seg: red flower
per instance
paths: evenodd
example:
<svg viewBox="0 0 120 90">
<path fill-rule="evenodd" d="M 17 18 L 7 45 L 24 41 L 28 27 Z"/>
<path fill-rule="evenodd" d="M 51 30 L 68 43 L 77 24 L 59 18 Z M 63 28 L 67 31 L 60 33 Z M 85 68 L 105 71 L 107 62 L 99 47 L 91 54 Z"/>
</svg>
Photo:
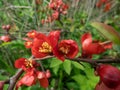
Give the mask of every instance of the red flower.
<svg viewBox="0 0 120 90">
<path fill-rule="evenodd" d="M 56 44 L 57 46 L 57 42 L 59 38 L 58 38 L 60 34 L 60 32 L 58 31 L 51 31 L 53 32 L 49 32 L 51 33 L 47 36 L 43 34 L 39 33 L 35 39 L 34 38 L 32 49 L 32 53 L 36 58 L 40 58 L 44 57 L 48 55 L 51 55 L 53 50 L 53 48 Z"/>
<path fill-rule="evenodd" d="M 37 77 L 41 86 L 45 88 L 48 87 L 49 83 L 47 78 L 50 78 L 46 76 L 48 75 L 46 74 L 47 72 L 46 73 L 38 71 L 37 73 Z M 49 73 L 50 75 L 50 72 Z"/>
<path fill-rule="evenodd" d="M 35 69 L 31 69 L 31 71 L 27 72 L 18 82 L 16 85 L 16 90 L 18 90 L 19 87 L 23 85 L 30 86 L 34 85 L 34 83 L 35 85 L 38 78 L 40 85 L 44 88 L 48 87 L 49 83 L 47 78 L 50 78 L 48 77 L 47 77 L 46 73 L 48 72 L 43 73 L 45 72 L 38 71 Z M 50 73 L 50 72 L 49 71 L 49 73 Z"/>
<path fill-rule="evenodd" d="M 92 41 L 92 37 L 90 33 L 87 33 L 83 34 L 81 38 L 82 48 L 82 57 L 91 58 L 93 54 L 98 54 L 102 53 L 106 51 L 106 49 L 108 49 L 112 48 L 112 43 L 103 43 Z"/>
<path fill-rule="evenodd" d="M 29 60 L 25 58 L 20 58 L 16 60 L 15 63 L 15 68 L 19 68 L 17 69 L 21 68 L 25 71 L 27 71 L 27 72 L 34 68 L 35 67 L 39 66 L 39 64 L 32 60 Z"/>
<path fill-rule="evenodd" d="M 64 61 L 65 58 L 64 57 L 66 56 L 70 58 L 74 58 L 78 53 L 79 49 L 77 43 L 75 41 L 71 40 L 63 40 L 58 44 L 59 45 L 55 47 L 53 51 L 54 55 L 60 59 L 60 60 Z"/>
<path fill-rule="evenodd" d="M 27 36 L 30 38 L 35 38 L 37 34 L 36 30 L 33 30 L 29 32 L 28 31 Z"/>
<path fill-rule="evenodd" d="M 1 36 L 0 39 L 1 40 L 5 42 L 7 42 L 11 41 L 11 39 L 9 35 L 4 35 L 6 36 Z"/>
<path fill-rule="evenodd" d="M 109 2 L 105 4 L 104 11 L 105 12 L 109 11 L 111 7 L 111 3 Z"/>
<path fill-rule="evenodd" d="M 27 48 L 31 48 L 33 46 L 33 42 L 29 40 L 30 41 L 26 41 L 25 44 L 26 49 Z"/>
<path fill-rule="evenodd" d="M 48 36 L 48 37 L 51 42 L 52 47 L 55 47 L 57 44 L 60 37 L 60 31 L 58 30 L 54 30 L 56 31 L 51 31 Z"/>
<path fill-rule="evenodd" d="M 34 85 L 36 82 L 36 73 L 35 75 L 34 71 L 30 71 L 32 72 L 27 72 L 18 82 L 16 85 L 16 90 L 18 90 L 19 87 L 23 85 L 30 86 Z"/>
<path fill-rule="evenodd" d="M 98 74 L 100 77 L 100 83 L 103 82 L 103 83 L 106 87 L 114 89 L 118 87 L 120 84 L 120 70 L 115 67 L 111 66 L 112 65 L 108 65 L 100 64 L 102 65 L 98 66 L 96 70 Z"/>
</svg>

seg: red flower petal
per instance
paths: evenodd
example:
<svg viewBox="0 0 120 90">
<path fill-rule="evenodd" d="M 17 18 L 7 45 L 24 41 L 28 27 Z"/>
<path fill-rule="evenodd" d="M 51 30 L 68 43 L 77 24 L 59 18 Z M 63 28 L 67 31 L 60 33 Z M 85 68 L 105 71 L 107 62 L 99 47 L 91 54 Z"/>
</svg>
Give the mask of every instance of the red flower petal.
<svg viewBox="0 0 120 90">
<path fill-rule="evenodd" d="M 49 83 L 47 77 L 40 79 L 39 80 L 40 84 L 43 88 L 47 88 L 49 85 Z"/>
<path fill-rule="evenodd" d="M 105 50 L 103 46 L 98 43 L 93 43 L 89 44 L 86 48 L 82 49 L 84 50 L 89 54 L 99 54 L 104 52 Z"/>
<path fill-rule="evenodd" d="M 112 47 L 112 43 L 105 43 L 107 44 L 103 43 L 105 42 L 101 43 L 98 41 L 92 41 L 92 37 L 90 33 L 84 33 L 86 34 L 82 35 L 81 39 L 82 47 L 82 57 L 87 58 L 93 57 L 91 56 L 94 54 L 100 54 L 106 51 L 106 49 L 110 49 Z"/>
<path fill-rule="evenodd" d="M 11 39 L 9 35 L 4 35 L 6 36 L 1 36 L 0 39 L 1 40 L 5 42 L 7 42 L 11 41 Z"/>
<path fill-rule="evenodd" d="M 77 55 L 79 50 L 78 46 L 76 42 L 72 40 L 62 40 L 59 44 L 59 45 L 54 48 L 53 51 L 54 55 L 60 59 L 60 60 L 64 61 L 65 58 L 63 57 L 66 56 L 70 58 L 73 58 Z"/>
<path fill-rule="evenodd" d="M 36 30 L 33 30 L 29 32 L 28 31 L 27 36 L 30 38 L 35 38 L 37 34 Z"/>
<path fill-rule="evenodd" d="M 81 38 L 81 42 L 83 46 L 83 44 L 88 44 L 92 43 L 92 37 L 90 33 L 89 32 L 84 34 L 83 34 Z"/>
<path fill-rule="evenodd" d="M 100 76 L 100 80 L 109 88 L 116 88 L 119 84 L 120 86 L 120 72 L 118 68 L 117 70 L 117 68 L 110 65 L 102 65 L 104 64 L 100 65 L 97 69 L 98 75 Z"/>
<path fill-rule="evenodd" d="M 43 34 L 39 33 L 36 37 L 35 39 L 34 37 L 32 49 L 30 50 L 32 50 L 32 54 L 37 58 L 41 58 L 46 56 L 50 54 L 49 52 L 42 52 L 38 51 L 40 50 L 41 47 L 42 49 L 42 45 L 44 42 L 48 44 L 50 48 L 51 46 L 51 45 L 47 37 L 48 36 L 46 36 Z M 52 47 L 51 50 L 52 52 Z"/>
<path fill-rule="evenodd" d="M 50 41 L 52 47 L 56 46 L 58 43 L 58 41 L 60 37 L 60 31 L 56 30 L 57 31 L 51 31 L 48 36 L 48 38 Z"/>
<path fill-rule="evenodd" d="M 33 45 L 32 41 L 26 41 L 25 44 L 26 49 L 27 48 L 31 48 Z"/>
<path fill-rule="evenodd" d="M 18 90 L 19 87 L 23 85 L 30 86 L 34 85 L 36 82 L 36 74 L 35 76 L 34 71 L 30 71 L 32 72 L 27 72 L 18 82 L 16 85 L 16 90 Z"/>
<path fill-rule="evenodd" d="M 25 59 L 27 58 L 20 58 L 16 60 L 15 63 L 15 68 L 22 68 L 22 66 L 25 66 Z"/>
</svg>

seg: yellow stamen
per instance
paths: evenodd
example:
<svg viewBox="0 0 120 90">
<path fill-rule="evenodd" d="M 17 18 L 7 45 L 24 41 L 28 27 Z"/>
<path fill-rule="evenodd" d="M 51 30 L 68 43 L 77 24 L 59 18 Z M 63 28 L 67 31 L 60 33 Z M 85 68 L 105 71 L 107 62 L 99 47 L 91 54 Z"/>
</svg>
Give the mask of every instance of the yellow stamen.
<svg viewBox="0 0 120 90">
<path fill-rule="evenodd" d="M 62 53 L 67 54 L 68 54 L 70 50 L 69 51 L 69 47 L 60 47 L 59 49 Z"/>
<path fill-rule="evenodd" d="M 33 67 L 32 60 L 27 60 L 26 58 L 25 63 L 26 67 Z"/>
<path fill-rule="evenodd" d="M 33 42 L 27 42 L 27 46 L 30 46 L 32 43 Z"/>
<path fill-rule="evenodd" d="M 47 42 L 43 42 L 42 45 L 43 46 L 39 48 L 39 52 L 46 53 L 51 53 L 52 52 L 52 48 Z"/>
</svg>

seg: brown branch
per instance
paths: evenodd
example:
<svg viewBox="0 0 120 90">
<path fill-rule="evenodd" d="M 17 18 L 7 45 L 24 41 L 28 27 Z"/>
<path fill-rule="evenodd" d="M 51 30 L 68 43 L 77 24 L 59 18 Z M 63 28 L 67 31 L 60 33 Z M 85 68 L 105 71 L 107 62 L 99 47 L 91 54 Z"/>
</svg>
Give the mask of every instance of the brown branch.
<svg viewBox="0 0 120 90">
<path fill-rule="evenodd" d="M 12 76 L 9 80 L 5 80 L 5 82 L 4 80 L 5 84 L 9 84 L 8 90 L 14 90 L 15 85 L 17 81 L 24 71 L 21 69 L 19 69 L 16 73 L 16 74 Z M 55 56 L 47 56 L 43 58 L 38 58 L 32 60 L 42 60 L 50 58 L 53 58 Z"/>
<path fill-rule="evenodd" d="M 68 59 L 78 62 L 85 62 L 90 64 L 94 66 L 98 65 L 98 63 L 120 63 L 120 59 L 119 58 L 113 59 L 98 59 L 96 60 L 92 59 L 78 58 L 70 59 L 72 58 L 65 58 Z"/>
<path fill-rule="evenodd" d="M 66 56 L 66 60 L 67 59 L 81 63 L 79 62 L 85 62 L 91 64 L 93 67 L 99 64 L 100 63 L 120 63 L 120 59 L 119 58 L 117 59 L 100 59 L 96 60 L 92 59 L 78 58 L 72 58 L 74 59 L 68 58 Z M 13 90 L 17 81 L 24 71 L 21 69 L 19 69 L 16 74 L 12 76 L 9 80 L 5 80 L 5 82 L 4 80 L 5 84 L 9 84 L 8 90 Z M 32 60 L 43 60 L 55 57 L 53 56 L 47 56 L 43 58 L 36 58 Z"/>
<path fill-rule="evenodd" d="M 14 90 L 14 87 L 17 81 L 24 71 L 21 69 L 19 69 L 15 75 L 11 77 L 9 81 L 9 85 L 8 90 Z"/>
</svg>

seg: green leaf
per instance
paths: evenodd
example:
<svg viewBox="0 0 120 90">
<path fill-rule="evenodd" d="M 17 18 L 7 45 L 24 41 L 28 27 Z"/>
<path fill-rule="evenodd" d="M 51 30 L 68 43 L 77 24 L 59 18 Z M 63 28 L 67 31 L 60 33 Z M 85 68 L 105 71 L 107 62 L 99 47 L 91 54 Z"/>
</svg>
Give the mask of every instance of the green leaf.
<svg viewBox="0 0 120 90">
<path fill-rule="evenodd" d="M 55 58 L 54 57 L 51 61 L 50 67 L 52 68 L 58 66 L 63 63 L 63 62 Z"/>
<path fill-rule="evenodd" d="M 84 67 L 80 64 L 74 61 L 72 61 L 72 65 L 73 64 L 75 68 L 79 69 L 84 70 Z"/>
<path fill-rule="evenodd" d="M 71 69 L 71 61 L 69 60 L 65 60 L 63 64 L 63 67 L 65 71 L 68 75 L 70 75 L 72 67 Z"/>
<path fill-rule="evenodd" d="M 90 24 L 94 27 L 108 39 L 112 41 L 114 43 L 120 45 L 120 34 L 115 30 L 114 29 L 114 28 L 106 24 L 98 22 L 93 22 Z"/>
<path fill-rule="evenodd" d="M 71 78 L 74 80 L 80 85 L 84 85 L 83 81 L 84 82 L 87 81 L 87 78 L 84 76 L 80 74 L 76 75 L 75 75 Z"/>
<path fill-rule="evenodd" d="M 57 75 L 58 75 L 58 71 L 60 67 L 59 65 L 53 68 L 53 70 L 54 74 Z"/>
</svg>

